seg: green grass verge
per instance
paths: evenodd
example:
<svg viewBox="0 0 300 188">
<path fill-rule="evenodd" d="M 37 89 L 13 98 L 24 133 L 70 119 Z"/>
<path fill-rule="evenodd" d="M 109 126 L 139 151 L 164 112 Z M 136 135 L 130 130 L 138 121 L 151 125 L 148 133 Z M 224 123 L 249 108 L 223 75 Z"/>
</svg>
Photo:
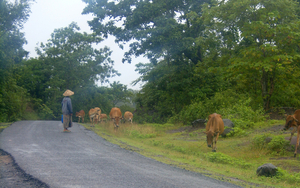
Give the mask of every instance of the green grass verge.
<svg viewBox="0 0 300 188">
<path fill-rule="evenodd" d="M 90 127 L 90 124 L 82 124 L 88 129 L 93 131 L 110 142 L 120 145 L 120 147 L 137 152 L 147 157 L 149 157 L 161 162 L 199 173 L 224 181 L 230 182 L 245 187 L 300 187 L 300 165 L 299 156 L 293 158 L 293 147 L 287 147 L 281 139 L 290 135 L 290 131 L 284 132 L 280 131 L 276 126 L 284 124 L 284 121 L 275 121 L 270 121 L 256 124 L 252 129 L 245 130 L 246 134 L 239 136 L 224 138 L 220 137 L 217 144 L 217 151 L 215 154 L 206 144 L 206 135 L 203 133 L 204 129 L 191 130 L 190 127 L 185 127 L 180 125 L 166 124 L 145 124 L 141 125 L 135 124 L 122 124 L 118 130 L 114 131 L 112 123 L 104 123 L 95 125 L 95 127 Z M 257 168 L 266 163 L 271 163 L 278 167 L 278 174 L 274 177 L 257 177 L 256 172 Z M 261 138 L 263 134 L 266 137 L 271 137 L 277 141 L 267 143 L 263 140 L 260 144 L 254 141 Z"/>
<path fill-rule="evenodd" d="M 10 123 L 4 123 L 0 122 L 0 133 L 6 128 L 12 124 Z"/>
</svg>

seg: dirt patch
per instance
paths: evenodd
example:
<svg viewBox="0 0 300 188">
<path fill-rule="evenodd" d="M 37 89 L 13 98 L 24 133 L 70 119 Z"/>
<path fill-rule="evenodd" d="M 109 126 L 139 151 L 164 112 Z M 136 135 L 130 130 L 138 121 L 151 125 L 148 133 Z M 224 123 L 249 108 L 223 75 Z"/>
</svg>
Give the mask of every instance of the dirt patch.
<svg viewBox="0 0 300 188">
<path fill-rule="evenodd" d="M 41 181 L 26 173 L 16 164 L 14 158 L 8 153 L 1 149 L 0 150 L 0 187 L 4 187 L 23 188 L 48 188 L 49 186 Z"/>
</svg>

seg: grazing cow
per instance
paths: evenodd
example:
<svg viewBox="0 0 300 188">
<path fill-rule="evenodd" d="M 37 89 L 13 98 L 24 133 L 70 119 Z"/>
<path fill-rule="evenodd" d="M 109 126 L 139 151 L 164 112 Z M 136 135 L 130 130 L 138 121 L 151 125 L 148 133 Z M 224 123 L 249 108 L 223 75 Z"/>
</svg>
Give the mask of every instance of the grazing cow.
<svg viewBox="0 0 300 188">
<path fill-rule="evenodd" d="M 222 119 L 222 116 L 219 114 L 214 113 L 214 114 L 209 115 L 209 119 L 207 123 L 206 127 L 207 143 L 208 147 L 212 147 L 212 151 L 215 152 L 216 152 L 216 145 L 219 135 L 223 133 L 224 131 L 224 123 Z"/>
<path fill-rule="evenodd" d="M 287 115 L 286 118 L 286 123 L 284 127 L 284 130 L 286 130 L 292 127 L 293 127 L 293 129 L 291 133 L 290 139 L 289 139 L 291 142 L 292 137 L 296 131 L 297 133 L 297 139 L 294 155 L 295 158 L 297 154 L 297 148 L 299 144 L 300 130 L 300 122 L 297 120 L 300 120 L 300 109 L 299 109 L 295 111 L 293 115 Z"/>
<path fill-rule="evenodd" d="M 107 115 L 105 114 L 100 114 L 100 122 L 105 121 L 103 120 L 107 121 Z"/>
<path fill-rule="evenodd" d="M 89 110 L 89 113 L 90 121 L 93 127 L 94 126 L 94 122 L 95 120 L 97 124 L 97 117 L 99 110 L 100 112 L 101 114 L 101 112 L 100 108 L 93 108 Z"/>
<path fill-rule="evenodd" d="M 116 130 L 119 126 L 120 119 L 122 119 L 122 114 L 120 109 L 116 107 L 112 108 L 109 115 L 110 119 L 112 119 L 114 122 L 115 128 Z"/>
<path fill-rule="evenodd" d="M 82 123 L 84 123 L 84 119 L 85 113 L 83 110 L 78 111 L 80 112 L 76 112 L 76 117 L 78 117 L 79 118 L 78 123 L 80 123 L 80 118 L 82 118 Z"/>
<path fill-rule="evenodd" d="M 98 110 L 97 115 L 97 122 L 101 121 L 100 120 L 101 110 L 99 107 L 95 107 L 94 109 Z"/>
<path fill-rule="evenodd" d="M 125 122 L 128 121 L 132 122 L 131 123 L 132 125 L 133 115 L 131 112 L 127 111 L 124 113 L 124 116 Z"/>
</svg>

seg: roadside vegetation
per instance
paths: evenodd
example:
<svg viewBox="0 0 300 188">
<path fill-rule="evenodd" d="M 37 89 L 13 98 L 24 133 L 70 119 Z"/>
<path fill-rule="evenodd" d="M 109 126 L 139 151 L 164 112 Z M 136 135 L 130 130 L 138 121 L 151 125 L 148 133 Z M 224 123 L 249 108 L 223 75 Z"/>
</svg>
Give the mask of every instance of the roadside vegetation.
<svg viewBox="0 0 300 188">
<path fill-rule="evenodd" d="M 82 124 L 88 129 L 93 131 L 110 142 L 116 144 L 125 149 L 133 151 L 162 162 L 188 170 L 198 172 L 210 177 L 240 185 L 244 187 L 300 187 L 300 171 L 299 154 L 295 159 L 293 156 L 294 148 L 283 138 L 290 136 L 290 131 L 282 132 L 281 130 L 285 122 L 281 120 L 272 120 L 262 122 L 254 123 L 252 127 L 245 130 L 246 134 L 227 137 L 220 137 L 217 146 L 217 152 L 213 152 L 207 147 L 205 130 L 204 128 L 196 129 L 190 126 L 186 126 L 170 124 L 141 124 L 131 123 L 122 124 L 115 133 L 112 122 L 97 123 L 95 127 L 90 127 L 89 123 Z M 271 163 L 278 167 L 278 171 L 275 177 L 257 177 L 256 172 L 257 168 L 266 163 Z M 268 143 L 267 138 L 273 138 Z"/>
</svg>

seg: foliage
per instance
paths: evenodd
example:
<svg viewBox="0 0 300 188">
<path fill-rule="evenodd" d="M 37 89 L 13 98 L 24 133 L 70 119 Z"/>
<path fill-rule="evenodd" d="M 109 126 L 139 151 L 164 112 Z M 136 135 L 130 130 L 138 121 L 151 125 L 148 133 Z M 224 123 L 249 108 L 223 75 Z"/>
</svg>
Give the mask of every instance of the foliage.
<svg viewBox="0 0 300 188">
<path fill-rule="evenodd" d="M 21 119 L 22 116 L 26 108 L 29 98 L 25 89 L 16 85 L 16 80 L 11 77 L 6 77 L 0 89 L 0 111 L 1 113 L 0 122 L 10 121 L 8 122 L 15 121 Z"/>
<path fill-rule="evenodd" d="M 110 83 L 110 89 L 109 87 L 108 92 L 110 96 L 110 101 L 112 102 L 112 106 L 115 107 L 120 102 L 129 102 L 128 98 L 132 95 L 132 93 L 128 91 L 127 86 L 119 83 L 119 82 L 114 81 L 111 85 Z"/>
<path fill-rule="evenodd" d="M 251 107 L 252 100 L 245 95 L 236 93 L 232 90 L 225 90 L 227 91 L 218 92 L 211 98 L 203 101 L 195 102 L 190 105 L 186 107 L 178 114 L 169 119 L 170 122 L 182 122 L 188 124 L 193 121 L 197 119 L 207 119 L 208 115 L 213 113 L 217 113 L 221 114 L 223 119 L 229 119 L 234 122 L 236 128 L 240 128 L 234 131 L 241 132 L 238 130 L 247 128 L 252 127 L 255 122 L 261 121 L 265 119 L 264 110 L 258 106 L 255 111 L 255 106 Z"/>
<path fill-rule="evenodd" d="M 252 147 L 255 149 L 259 150 L 266 149 L 267 145 L 267 138 L 271 138 L 270 135 L 271 134 L 264 134 L 260 135 L 256 135 L 252 140 Z"/>
<path fill-rule="evenodd" d="M 291 143 L 287 140 L 285 140 L 284 136 L 274 136 L 271 141 L 267 144 L 267 149 L 273 153 L 273 154 L 277 155 L 281 155 L 285 154 L 287 149 L 290 144 Z"/>
<path fill-rule="evenodd" d="M 19 64 L 22 60 L 28 53 L 23 49 L 23 45 L 26 41 L 25 42 L 24 34 L 20 31 L 22 28 L 24 23 L 28 18 L 30 10 L 29 5 L 30 0 L 16 1 L 13 4 L 9 1 L 4 0 L 0 2 L 0 112 L 1 116 L 0 118 L 0 122 L 7 121 L 14 121 L 21 118 L 26 106 L 27 99 L 28 101 L 26 90 L 22 88 L 17 85 L 16 80 L 13 76 L 12 71 L 13 66 Z"/>
<path fill-rule="evenodd" d="M 280 181 L 286 181 L 292 184 L 293 183 L 299 183 L 300 181 L 300 173 L 292 174 L 288 173 L 287 171 L 282 169 L 283 168 L 276 168 L 279 170 L 277 170 L 275 178 L 279 180 Z"/>
<path fill-rule="evenodd" d="M 252 1 L 232 0 L 230 1 L 216 1 L 213 6 L 207 4 L 204 7 L 203 20 L 205 24 L 209 25 L 204 32 L 212 38 L 204 39 L 201 35 L 199 41 L 206 40 L 210 40 L 217 41 L 219 50 L 222 54 L 219 59 L 221 65 L 223 65 L 228 79 L 237 82 L 237 87 L 241 89 L 246 89 L 252 93 L 254 88 L 260 88 L 259 93 L 262 97 L 264 110 L 269 110 L 271 103 L 271 99 L 280 80 L 286 78 L 287 73 L 294 69 L 298 69 L 297 63 L 299 60 L 299 49 L 296 47 L 299 40 L 299 20 L 297 16 L 298 5 L 295 1 L 289 0 L 278 0 L 270 1 L 266 0 L 258 1 Z M 208 52 L 215 52 L 215 49 L 208 49 Z M 297 73 L 296 77 L 300 77 Z M 212 64 L 215 62 L 208 62 Z"/>
<path fill-rule="evenodd" d="M 275 136 L 271 136 L 270 134 L 262 134 L 264 135 L 259 135 L 255 136 L 252 140 L 252 147 L 259 150 L 267 150 L 269 154 L 274 155 L 284 155 L 287 151 L 288 147 L 290 146 L 290 142 L 287 140 L 285 140 L 284 136 L 279 135 Z"/>
<path fill-rule="evenodd" d="M 240 159 L 237 159 L 225 154 L 217 152 L 213 152 L 215 153 L 207 153 L 206 152 L 205 157 L 208 161 L 218 163 L 227 164 L 235 166 L 239 166 L 243 168 L 248 168 L 252 166 L 252 164 L 250 163 L 248 163 Z"/>
</svg>

